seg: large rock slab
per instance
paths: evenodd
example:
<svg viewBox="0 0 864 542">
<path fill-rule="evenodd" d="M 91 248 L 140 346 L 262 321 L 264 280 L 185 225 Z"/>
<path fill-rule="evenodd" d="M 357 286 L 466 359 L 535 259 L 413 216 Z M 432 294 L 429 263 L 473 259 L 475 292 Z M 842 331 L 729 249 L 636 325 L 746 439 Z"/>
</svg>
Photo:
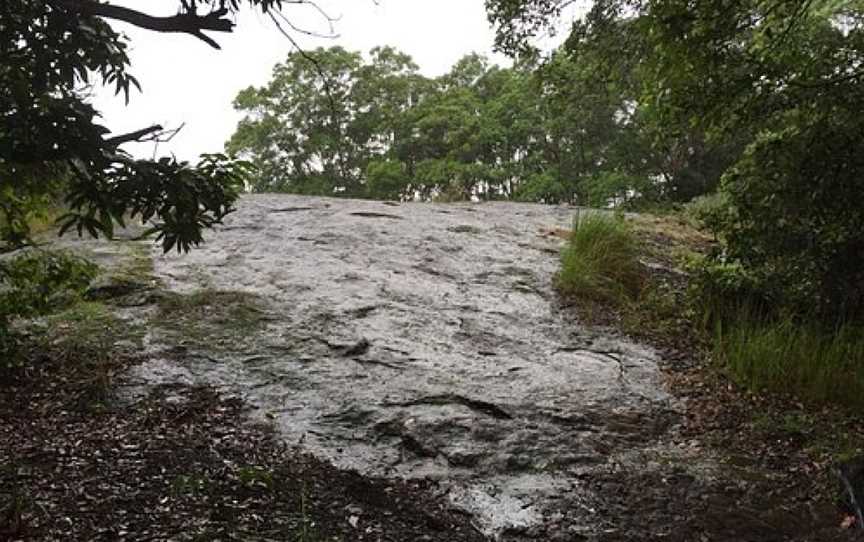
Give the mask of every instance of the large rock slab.
<svg viewBox="0 0 864 542">
<path fill-rule="evenodd" d="M 627 457 L 653 457 L 663 434 L 677 421 L 678 404 L 664 389 L 657 357 L 651 349 L 579 326 L 574 314 L 561 307 L 552 286 L 562 240 L 553 232 L 570 227 L 574 208 L 508 203 L 402 204 L 278 195 L 244 196 L 237 211 L 200 248 L 187 255 L 156 256 L 155 272 L 169 288 L 183 293 L 206 289 L 248 292 L 263 301 L 265 326 L 228 346 L 198 342 L 175 357 L 177 333 L 154 328 L 149 339 L 152 361 L 136 368 L 136 376 L 147 382 L 205 382 L 245 397 L 264 419 L 273 420 L 288 441 L 341 466 L 376 475 L 439 478 L 455 504 L 476 515 L 479 526 L 491 534 L 524 531 L 564 514 L 584 514 L 587 531 L 592 510 L 575 505 L 590 491 L 580 481 L 592 470 Z"/>
</svg>

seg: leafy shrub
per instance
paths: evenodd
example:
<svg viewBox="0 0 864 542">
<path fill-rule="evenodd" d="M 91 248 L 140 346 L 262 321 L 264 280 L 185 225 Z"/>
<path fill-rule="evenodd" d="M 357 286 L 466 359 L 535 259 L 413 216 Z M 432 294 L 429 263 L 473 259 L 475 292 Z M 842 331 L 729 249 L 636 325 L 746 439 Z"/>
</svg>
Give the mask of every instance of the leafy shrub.
<svg viewBox="0 0 864 542">
<path fill-rule="evenodd" d="M 720 227 L 730 257 L 740 262 L 774 289 L 777 303 L 790 311 L 817 319 L 830 326 L 842 321 L 864 319 L 864 208 L 860 203 L 864 198 L 864 153 L 859 152 L 864 144 L 864 121 L 859 113 L 838 105 L 833 110 L 792 112 L 784 119 L 786 128 L 763 132 L 748 148 L 739 162 L 723 179 L 723 190 L 728 193 L 735 216 Z M 853 96 L 846 96 L 843 101 L 854 101 Z"/>
<path fill-rule="evenodd" d="M 47 229 L 53 224 L 57 217 L 59 207 L 54 193 L 20 196 L 7 189 L 0 198 L 4 200 L 0 205 L 0 242 L 11 248 L 24 247 L 31 235 Z"/>
<path fill-rule="evenodd" d="M 524 201 L 548 203 L 554 203 L 569 202 L 573 200 L 575 191 L 569 184 L 562 181 L 557 172 L 553 170 L 546 171 L 528 176 L 524 183 L 518 186 L 514 196 L 517 201 Z"/>
<path fill-rule="evenodd" d="M 620 208 L 634 208 L 643 200 L 650 200 L 652 191 L 651 183 L 648 179 L 624 173 L 613 171 L 602 171 L 583 180 L 580 184 L 580 189 L 584 194 L 588 206 L 602 208 L 613 207 Z"/>
<path fill-rule="evenodd" d="M 713 334 L 714 356 L 739 383 L 756 391 L 767 390 L 792 394 L 801 399 L 817 402 L 832 402 L 854 407 L 864 406 L 864 335 L 860 324 L 847 323 L 834 327 L 826 327 L 824 323 L 788 309 L 778 298 L 788 292 L 789 286 L 768 284 L 738 263 L 725 263 L 703 258 L 690 265 L 690 299 L 701 318 L 702 329 Z"/>
<path fill-rule="evenodd" d="M 13 314 L 17 316 L 29 316 L 42 313 L 62 303 L 62 299 L 83 293 L 96 274 L 97 268 L 95 264 L 84 259 L 65 252 L 31 251 L 0 264 L 0 309 L 5 314 Z"/>
<path fill-rule="evenodd" d="M 0 263 L 0 351 L 7 369 L 16 364 L 15 350 L 17 346 L 17 339 L 10 327 L 14 318 L 36 316 L 62 307 L 79 298 L 96 274 L 97 268 L 95 264 L 66 252 L 59 252 L 33 250 Z"/>
<path fill-rule="evenodd" d="M 369 163 L 366 170 L 367 185 L 366 186 L 367 196 L 373 198 L 378 199 L 401 200 L 407 188 L 408 178 L 405 166 L 402 162 L 391 160 L 377 160 Z"/>
<path fill-rule="evenodd" d="M 692 222 L 697 228 L 708 231 L 718 237 L 724 226 L 732 220 L 733 209 L 731 208 L 728 194 L 722 191 L 718 191 L 713 193 L 700 196 L 692 200 L 683 206 L 684 216 Z"/>
<path fill-rule="evenodd" d="M 622 302 L 636 297 L 643 286 L 642 267 L 638 260 L 636 237 L 622 218 L 599 212 L 592 212 L 587 214 L 577 216 L 569 242 L 562 254 L 562 267 L 557 278 L 558 288 L 565 294 L 596 301 Z"/>
<path fill-rule="evenodd" d="M 424 198 L 431 198 L 434 194 L 439 193 L 446 189 L 449 185 L 452 179 L 457 178 L 459 165 L 456 161 L 441 159 L 429 159 L 421 161 L 417 164 L 415 172 L 415 177 L 417 185 L 422 188 L 422 194 Z"/>
</svg>

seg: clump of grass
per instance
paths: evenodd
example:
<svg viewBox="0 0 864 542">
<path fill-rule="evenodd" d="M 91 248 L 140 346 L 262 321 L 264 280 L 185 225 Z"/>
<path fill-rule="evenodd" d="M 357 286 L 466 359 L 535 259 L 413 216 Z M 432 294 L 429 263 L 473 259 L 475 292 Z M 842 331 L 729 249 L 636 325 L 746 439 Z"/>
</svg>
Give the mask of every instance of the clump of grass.
<svg viewBox="0 0 864 542">
<path fill-rule="evenodd" d="M 46 318 L 49 339 L 52 344 L 74 350 L 85 350 L 94 345 L 100 346 L 111 343 L 116 339 L 121 327 L 121 323 L 105 305 L 97 302 L 79 302 L 67 309 L 51 315 Z"/>
<path fill-rule="evenodd" d="M 274 477 L 272 472 L 262 466 L 248 466 L 240 467 L 237 472 L 237 479 L 243 484 L 251 488 L 256 487 L 264 488 L 268 490 L 272 488 L 274 484 Z"/>
<path fill-rule="evenodd" d="M 732 212 L 728 194 L 718 191 L 713 193 L 700 196 L 695 198 L 686 204 L 684 206 L 682 215 L 693 227 L 711 232 L 716 236 L 718 231 L 718 227 L 725 218 L 729 216 Z"/>
<path fill-rule="evenodd" d="M 864 406 L 864 334 L 861 326 L 850 324 L 843 325 L 829 332 L 814 324 L 801 323 L 787 317 L 768 322 L 744 318 L 740 321 L 718 327 L 715 343 L 715 357 L 725 365 L 736 380 L 754 390 L 768 390 L 791 393 L 803 399 L 815 402 L 831 402 L 858 408 Z"/>
<path fill-rule="evenodd" d="M 176 317 L 212 317 L 219 321 L 229 318 L 236 325 L 246 327 L 253 327 L 261 320 L 261 312 L 260 303 L 254 294 L 236 291 L 225 291 L 204 289 L 188 294 L 178 294 L 170 293 L 163 296 L 158 303 L 161 316 L 169 318 Z"/>
<path fill-rule="evenodd" d="M 154 276 L 153 260 L 150 254 L 150 245 L 142 242 L 128 243 L 125 247 L 125 252 L 119 265 L 114 266 L 101 277 L 105 289 L 117 292 L 140 290 L 152 287 L 159 283 Z"/>
<path fill-rule="evenodd" d="M 620 303 L 637 298 L 643 284 L 642 267 L 638 260 L 638 248 L 636 236 L 622 218 L 599 212 L 594 212 L 576 217 L 570 239 L 562 254 L 562 266 L 557 278 L 557 286 L 562 293 L 591 301 Z"/>
<path fill-rule="evenodd" d="M 110 397 L 114 373 L 123 363 L 115 343 L 122 340 L 139 341 L 143 332 L 122 322 L 104 305 L 96 302 L 79 302 L 65 311 L 49 316 L 46 321 L 48 329 L 42 340 L 52 352 L 52 356 L 59 361 L 68 365 L 74 365 L 75 380 L 79 389 L 79 401 L 82 407 L 99 407 Z"/>
<path fill-rule="evenodd" d="M 261 299 L 253 294 L 236 291 L 224 291 L 205 289 L 188 294 L 166 293 L 158 301 L 158 312 L 155 319 L 166 333 L 194 346 L 223 347 L 235 347 L 264 325 L 266 317 Z"/>
</svg>

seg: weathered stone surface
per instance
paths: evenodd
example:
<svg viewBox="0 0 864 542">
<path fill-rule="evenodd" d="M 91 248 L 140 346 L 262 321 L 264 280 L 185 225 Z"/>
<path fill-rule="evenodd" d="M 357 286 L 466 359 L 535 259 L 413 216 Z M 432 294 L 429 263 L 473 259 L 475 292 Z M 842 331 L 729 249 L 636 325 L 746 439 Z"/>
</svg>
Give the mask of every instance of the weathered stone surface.
<svg viewBox="0 0 864 542">
<path fill-rule="evenodd" d="M 545 521 L 565 496 L 570 514 L 590 514 L 572 506 L 585 491 L 578 478 L 597 466 L 650 449 L 677 418 L 675 401 L 663 390 L 656 357 L 650 349 L 578 327 L 574 315 L 558 307 L 552 284 L 562 239 L 546 233 L 568 227 L 574 211 L 561 207 L 506 203 L 462 204 L 394 204 L 277 195 L 245 196 L 238 209 L 202 248 L 184 256 L 156 256 L 156 274 L 172 289 L 184 293 L 204 288 L 252 292 L 265 300 L 266 324 L 256 336 L 236 346 L 171 358 L 169 336 L 154 328 L 150 338 L 154 361 L 136 369 L 138 377 L 158 383 L 175 379 L 215 384 L 256 404 L 260 417 L 274 421 L 289 441 L 345 467 L 388 476 L 431 477 L 445 481 L 454 503 L 473 513 L 488 532 L 521 531 Z"/>
</svg>

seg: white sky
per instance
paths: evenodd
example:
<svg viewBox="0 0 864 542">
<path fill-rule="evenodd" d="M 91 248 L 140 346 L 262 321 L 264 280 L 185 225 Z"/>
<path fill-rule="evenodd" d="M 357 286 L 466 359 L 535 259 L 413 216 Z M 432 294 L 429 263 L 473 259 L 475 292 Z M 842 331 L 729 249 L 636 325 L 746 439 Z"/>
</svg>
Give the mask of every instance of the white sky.
<svg viewBox="0 0 864 542">
<path fill-rule="evenodd" d="M 104 115 L 103 121 L 114 133 L 124 133 L 159 123 L 167 128 L 187 124 L 171 142 L 159 145 L 159 154 L 174 153 L 179 159 L 196 160 L 199 153 L 220 152 L 240 118 L 230 105 L 238 91 L 250 85 L 261 86 L 269 80 L 273 66 L 284 59 L 291 50 L 291 44 L 267 18 L 248 10 L 240 13 L 234 34 L 209 33 L 223 48 L 217 51 L 190 35 L 149 32 L 121 23 L 115 25 L 131 38 L 131 71 L 141 82 L 143 93 L 133 92 L 129 106 L 107 89 L 96 93 L 96 106 Z M 334 26 L 339 38 L 323 40 L 295 34 L 303 48 L 338 45 L 347 49 L 367 52 L 375 46 L 390 45 L 411 55 L 425 75 L 436 76 L 445 73 L 459 58 L 471 52 L 486 54 L 496 63 L 508 64 L 506 57 L 492 54 L 494 33 L 487 20 L 483 0 L 377 0 L 320 0 L 319 4 L 331 14 L 342 17 Z M 329 29 L 320 16 L 308 8 L 286 6 L 284 13 L 298 26 L 325 32 Z M 118 0 L 113 3 L 141 9 L 152 15 L 172 15 L 180 2 L 176 0 Z M 123 147 L 137 155 L 148 156 L 154 152 L 153 143 Z"/>
</svg>

